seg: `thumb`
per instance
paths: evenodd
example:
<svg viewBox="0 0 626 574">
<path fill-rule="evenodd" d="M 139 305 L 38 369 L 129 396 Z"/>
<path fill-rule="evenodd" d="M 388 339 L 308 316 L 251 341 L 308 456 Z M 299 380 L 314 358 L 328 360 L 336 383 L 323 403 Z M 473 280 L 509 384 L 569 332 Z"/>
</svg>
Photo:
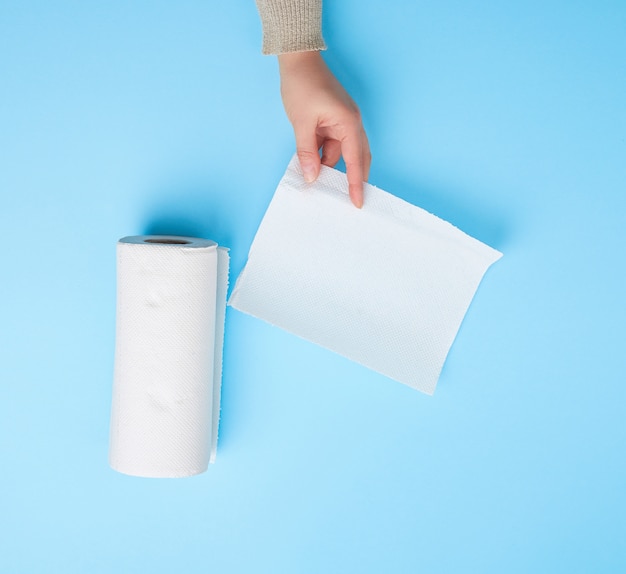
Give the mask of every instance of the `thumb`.
<svg viewBox="0 0 626 574">
<path fill-rule="evenodd" d="M 317 179 L 320 169 L 320 158 L 319 154 L 315 127 L 309 128 L 297 127 L 295 131 L 297 154 L 303 174 L 304 179 L 307 183 L 311 183 Z"/>
</svg>

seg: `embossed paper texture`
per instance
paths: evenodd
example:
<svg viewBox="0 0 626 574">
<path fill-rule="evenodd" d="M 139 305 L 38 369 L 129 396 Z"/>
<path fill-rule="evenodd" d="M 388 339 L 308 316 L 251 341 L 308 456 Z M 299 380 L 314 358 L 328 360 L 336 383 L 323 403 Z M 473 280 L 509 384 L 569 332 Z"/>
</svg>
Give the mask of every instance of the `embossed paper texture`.
<svg viewBox="0 0 626 574">
<path fill-rule="evenodd" d="M 324 166 L 316 183 L 308 184 L 303 180 L 298 161 L 293 158 L 274 195 L 251 246 L 247 262 L 237 281 L 229 302 L 233 307 L 329 349 L 380 373 L 428 394 L 433 394 L 446 357 L 479 284 L 489 266 L 501 257 L 501 253 L 462 232 L 449 223 L 376 187 L 366 184 L 364 206 L 359 211 L 349 201 L 345 174 Z"/>
</svg>

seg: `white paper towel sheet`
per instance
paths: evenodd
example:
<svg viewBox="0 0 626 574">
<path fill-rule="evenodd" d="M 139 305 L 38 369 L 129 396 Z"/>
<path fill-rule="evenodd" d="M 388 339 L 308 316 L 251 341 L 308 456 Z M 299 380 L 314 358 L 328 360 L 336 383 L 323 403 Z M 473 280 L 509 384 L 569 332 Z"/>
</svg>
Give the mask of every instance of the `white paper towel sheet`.
<svg viewBox="0 0 626 574">
<path fill-rule="evenodd" d="M 219 414 L 224 324 L 229 260 L 227 251 L 211 241 L 177 236 L 140 236 L 121 239 L 118 244 L 118 288 L 115 369 L 111 421 L 109 462 L 114 469 L 126 474 L 149 477 L 184 477 L 204 472 L 216 456 Z"/>
<path fill-rule="evenodd" d="M 236 283 L 229 304 L 236 308 L 336 352 L 387 376 L 429 394 L 433 393 L 446 357 L 468 307 L 486 270 L 501 254 L 437 217 L 382 190 L 366 184 L 364 208 L 358 210 L 350 203 L 345 174 L 323 166 L 318 180 L 312 184 L 304 182 L 298 161 L 294 157 L 278 187 L 251 246 L 246 265 Z"/>
</svg>

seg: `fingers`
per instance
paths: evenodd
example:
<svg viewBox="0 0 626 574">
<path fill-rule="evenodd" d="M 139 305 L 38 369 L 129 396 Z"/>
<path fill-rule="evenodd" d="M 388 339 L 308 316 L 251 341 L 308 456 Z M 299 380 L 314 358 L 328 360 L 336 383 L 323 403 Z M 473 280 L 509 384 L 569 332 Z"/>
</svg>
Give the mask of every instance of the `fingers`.
<svg viewBox="0 0 626 574">
<path fill-rule="evenodd" d="M 369 174 L 371 163 L 372 158 L 370 149 L 368 139 L 365 132 L 363 127 L 361 125 L 361 136 L 363 151 L 363 164 L 364 168 L 363 181 L 367 182 L 369 178 Z"/>
<path fill-rule="evenodd" d="M 349 194 L 352 202 L 357 208 L 361 208 L 363 204 L 363 182 L 369 172 L 370 161 L 369 146 L 362 127 L 360 127 L 350 132 L 341 143 L 341 150 L 345 161 L 349 190 Z"/>
<path fill-rule="evenodd" d="M 371 164 L 371 154 L 368 140 L 362 124 L 358 123 L 351 128 L 340 140 L 323 134 L 328 130 L 305 129 L 301 126 L 295 128 L 297 152 L 305 181 L 310 183 L 316 180 L 319 175 L 320 164 L 334 167 L 342 155 L 345 162 L 351 202 L 360 209 L 363 204 L 363 182 L 367 181 Z M 322 156 L 320 161 L 319 153 L 320 143 L 322 148 Z"/>
<path fill-rule="evenodd" d="M 322 164 L 330 167 L 334 167 L 340 159 L 341 155 L 341 142 L 335 139 L 326 139 L 323 144 L 323 148 L 321 162 Z"/>
<path fill-rule="evenodd" d="M 307 125 L 294 125 L 297 153 L 305 181 L 310 183 L 316 180 L 319 174 L 320 168 L 320 160 L 316 129 L 315 124 L 311 127 Z"/>
</svg>

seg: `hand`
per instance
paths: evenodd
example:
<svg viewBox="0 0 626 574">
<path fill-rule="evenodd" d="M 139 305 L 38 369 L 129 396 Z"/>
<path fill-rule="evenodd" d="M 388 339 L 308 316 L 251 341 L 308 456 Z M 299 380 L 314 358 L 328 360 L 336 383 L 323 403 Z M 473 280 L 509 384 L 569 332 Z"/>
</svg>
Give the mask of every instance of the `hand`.
<svg viewBox="0 0 626 574">
<path fill-rule="evenodd" d="M 350 197 L 354 205 L 360 208 L 363 204 L 363 181 L 367 181 L 371 160 L 369 145 L 362 123 L 359 109 L 326 65 L 320 53 L 315 51 L 282 54 L 278 56 L 280 70 L 282 99 L 288 117 L 294 128 L 297 152 L 305 180 L 311 183 L 318 177 L 321 163 L 333 168 L 343 154 L 346 167 Z M 318 152 L 322 148 L 321 160 Z"/>
</svg>

